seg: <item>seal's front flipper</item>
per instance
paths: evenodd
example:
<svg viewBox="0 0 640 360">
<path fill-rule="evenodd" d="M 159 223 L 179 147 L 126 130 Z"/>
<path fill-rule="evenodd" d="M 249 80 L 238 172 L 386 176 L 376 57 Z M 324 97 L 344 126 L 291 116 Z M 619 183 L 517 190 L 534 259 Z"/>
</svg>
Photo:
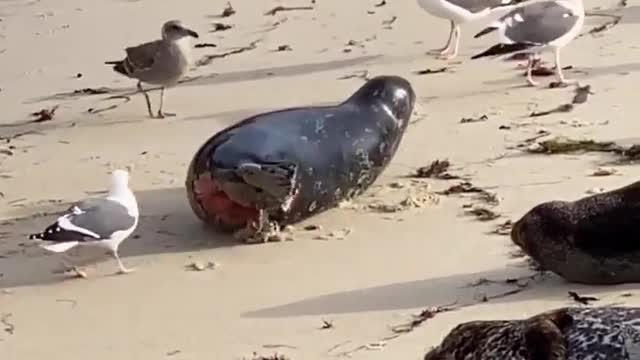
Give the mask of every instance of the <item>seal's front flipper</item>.
<svg viewBox="0 0 640 360">
<path fill-rule="evenodd" d="M 280 227 L 278 223 L 269 219 L 269 215 L 266 210 L 259 210 L 259 214 L 256 220 L 248 222 L 244 229 L 239 230 L 234 233 L 234 237 L 238 240 L 253 244 L 258 243 L 264 243 L 270 241 L 280 241 Z"/>
<path fill-rule="evenodd" d="M 253 186 L 262 190 L 280 201 L 284 202 L 294 194 L 296 185 L 297 167 L 295 164 L 287 163 L 244 163 L 239 166 L 237 170 L 238 175 L 242 177 L 244 181 Z"/>
</svg>

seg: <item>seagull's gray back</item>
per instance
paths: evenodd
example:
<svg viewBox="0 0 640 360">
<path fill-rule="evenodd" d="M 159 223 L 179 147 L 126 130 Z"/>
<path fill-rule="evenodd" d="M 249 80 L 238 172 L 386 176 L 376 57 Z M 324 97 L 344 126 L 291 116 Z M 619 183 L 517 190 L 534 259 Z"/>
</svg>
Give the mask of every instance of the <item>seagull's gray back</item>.
<svg viewBox="0 0 640 360">
<path fill-rule="evenodd" d="M 506 22 L 505 36 L 514 42 L 519 43 L 525 43 L 546 44 L 560 37 L 570 31 L 576 24 L 579 18 L 578 14 L 574 14 L 572 10 L 559 3 L 552 1 L 545 1 L 530 4 L 514 10 L 502 17 L 501 21 Z"/>
<path fill-rule="evenodd" d="M 97 198 L 93 199 L 89 199 L 76 203 L 72 207 L 78 207 L 83 213 L 76 215 L 70 215 L 70 222 L 75 226 L 86 229 L 95 233 L 103 239 L 109 238 L 113 233 L 130 229 L 136 224 L 136 217 L 129 215 L 127 208 L 118 202 L 104 198 Z"/>
</svg>

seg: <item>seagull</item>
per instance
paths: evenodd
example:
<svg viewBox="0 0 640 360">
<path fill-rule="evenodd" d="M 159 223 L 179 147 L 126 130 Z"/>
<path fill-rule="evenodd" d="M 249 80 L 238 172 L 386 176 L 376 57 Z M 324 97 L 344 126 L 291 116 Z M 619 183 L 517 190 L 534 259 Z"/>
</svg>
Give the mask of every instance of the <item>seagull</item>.
<svg viewBox="0 0 640 360">
<path fill-rule="evenodd" d="M 126 57 L 121 60 L 104 62 L 113 66 L 114 71 L 130 78 L 138 80 L 137 89 L 144 94 L 148 111 L 150 117 L 154 118 L 149 97 L 142 87 L 143 82 L 149 84 L 161 86 L 160 105 L 157 114 L 157 118 L 164 118 L 168 116 L 175 116 L 175 114 L 163 113 L 164 92 L 165 88 L 176 85 L 188 71 L 191 64 L 191 37 L 198 38 L 199 36 L 196 32 L 187 28 L 178 20 L 172 20 L 165 23 L 162 27 L 162 39 L 126 48 Z"/>
<path fill-rule="evenodd" d="M 493 10 L 500 9 L 505 10 L 505 7 L 509 7 L 526 0 L 417 0 L 418 4 L 431 15 L 449 20 L 450 24 L 450 30 L 449 37 L 446 44 L 443 48 L 435 49 L 431 51 L 448 60 L 456 57 L 458 53 L 461 31 L 461 24 L 478 19 L 482 18 L 490 14 Z M 451 46 L 453 42 L 453 52 L 446 54 L 451 51 Z M 455 42 L 452 41 L 455 34 Z"/>
<path fill-rule="evenodd" d="M 563 76 L 560 60 L 560 50 L 575 38 L 579 33 L 583 26 L 585 14 L 582 0 L 558 0 L 535 2 L 518 7 L 497 20 L 488 27 L 478 33 L 473 37 L 478 38 L 494 31 L 498 30 L 500 42 L 483 52 L 471 57 L 471 60 L 487 56 L 494 56 L 517 53 L 528 53 L 527 80 L 531 86 L 539 85 L 532 77 L 532 69 L 535 62 L 535 57 L 543 52 L 554 51 L 556 74 L 561 85 L 567 85 L 577 82 L 572 80 L 568 80 Z"/>
<path fill-rule="evenodd" d="M 43 240 L 41 247 L 49 251 L 58 253 L 65 252 L 77 246 L 95 246 L 109 250 L 118 263 L 119 273 L 123 274 L 135 271 L 125 267 L 119 257 L 118 252 L 119 245 L 132 234 L 138 224 L 139 212 L 136 198 L 128 186 L 129 176 L 128 172 L 124 170 L 114 170 L 111 176 L 111 185 L 107 196 L 103 198 L 89 198 L 73 204 L 69 209 L 52 224 L 48 226 L 40 233 L 29 235 L 30 240 Z"/>
</svg>

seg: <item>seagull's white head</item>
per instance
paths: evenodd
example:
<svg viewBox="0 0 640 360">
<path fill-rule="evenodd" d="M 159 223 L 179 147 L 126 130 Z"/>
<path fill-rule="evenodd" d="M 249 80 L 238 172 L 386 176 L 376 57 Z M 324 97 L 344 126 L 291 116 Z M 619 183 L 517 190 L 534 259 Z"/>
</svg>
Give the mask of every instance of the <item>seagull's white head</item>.
<svg viewBox="0 0 640 360">
<path fill-rule="evenodd" d="M 192 37 L 197 38 L 200 36 L 196 32 L 184 26 L 180 20 L 172 20 L 165 23 L 162 28 L 162 38 L 166 40 L 175 41 L 179 40 L 186 37 Z"/>
</svg>

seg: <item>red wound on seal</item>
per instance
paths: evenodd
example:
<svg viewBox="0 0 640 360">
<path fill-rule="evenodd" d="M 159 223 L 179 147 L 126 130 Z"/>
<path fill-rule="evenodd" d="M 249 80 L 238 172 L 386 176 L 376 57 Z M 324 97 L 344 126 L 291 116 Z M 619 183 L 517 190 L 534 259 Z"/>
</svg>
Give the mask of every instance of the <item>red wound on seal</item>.
<svg viewBox="0 0 640 360">
<path fill-rule="evenodd" d="M 257 219 L 258 215 L 258 210 L 254 208 L 245 207 L 231 200 L 220 188 L 214 179 L 213 180 L 208 172 L 198 175 L 193 184 L 193 188 L 196 200 L 207 217 L 216 219 L 216 221 L 224 225 L 232 227 L 244 226 L 248 221 Z"/>
</svg>

